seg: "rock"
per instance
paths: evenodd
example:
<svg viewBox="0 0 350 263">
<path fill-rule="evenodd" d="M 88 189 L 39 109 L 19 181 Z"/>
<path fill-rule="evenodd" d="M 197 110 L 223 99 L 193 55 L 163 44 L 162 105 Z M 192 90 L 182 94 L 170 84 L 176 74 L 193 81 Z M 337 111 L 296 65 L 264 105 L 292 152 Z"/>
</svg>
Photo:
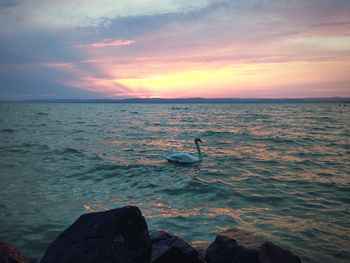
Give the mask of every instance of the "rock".
<svg viewBox="0 0 350 263">
<path fill-rule="evenodd" d="M 92 213 L 82 215 L 72 225 L 59 235 L 53 243 L 47 249 L 40 263 L 49 263 L 53 262 L 58 263 L 78 263 L 82 262 L 87 263 L 108 263 L 144 263 L 149 262 L 151 253 L 151 244 L 149 235 L 147 225 L 140 211 L 137 207 L 128 206 L 121 208 L 115 209 L 104 212 Z"/>
<path fill-rule="evenodd" d="M 279 247 L 270 242 L 261 240 L 248 232 L 234 228 L 219 234 L 216 238 L 214 242 L 210 244 L 206 252 L 206 259 L 207 263 L 301 263 L 301 260 L 290 252 Z"/>
<path fill-rule="evenodd" d="M 151 263 L 203 263 L 204 261 L 202 258 L 201 254 L 197 251 L 190 245 L 183 240 L 176 236 L 174 236 L 164 231 L 158 231 L 151 233 L 152 250 Z"/>
<path fill-rule="evenodd" d="M 28 262 L 24 257 L 18 250 L 13 247 L 12 247 L 7 244 L 0 241 L 0 263 L 26 263 Z"/>
</svg>

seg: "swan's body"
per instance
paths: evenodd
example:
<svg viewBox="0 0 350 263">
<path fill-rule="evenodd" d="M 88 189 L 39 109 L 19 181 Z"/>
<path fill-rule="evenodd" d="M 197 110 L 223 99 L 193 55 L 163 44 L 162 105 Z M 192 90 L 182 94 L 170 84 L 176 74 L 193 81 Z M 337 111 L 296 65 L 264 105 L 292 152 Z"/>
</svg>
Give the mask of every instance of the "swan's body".
<svg viewBox="0 0 350 263">
<path fill-rule="evenodd" d="M 203 142 L 199 139 L 197 137 L 194 141 L 196 145 L 198 153 L 198 157 L 192 155 L 187 153 L 183 153 L 173 154 L 166 157 L 167 161 L 185 164 L 187 164 L 196 163 L 202 161 L 202 159 L 201 152 L 199 147 L 198 142 Z"/>
<path fill-rule="evenodd" d="M 201 161 L 202 159 L 198 157 L 193 156 L 187 153 L 180 153 L 176 154 L 173 154 L 169 156 L 166 157 L 167 160 L 171 162 L 183 163 L 186 164 L 195 163 Z"/>
</svg>

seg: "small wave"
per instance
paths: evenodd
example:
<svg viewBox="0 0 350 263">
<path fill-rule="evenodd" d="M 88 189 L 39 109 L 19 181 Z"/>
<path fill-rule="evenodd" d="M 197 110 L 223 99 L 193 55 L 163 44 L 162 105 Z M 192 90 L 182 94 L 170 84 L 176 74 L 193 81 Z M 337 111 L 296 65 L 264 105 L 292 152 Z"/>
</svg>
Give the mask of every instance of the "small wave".
<svg viewBox="0 0 350 263">
<path fill-rule="evenodd" d="M 44 112 L 36 112 L 35 114 L 37 115 L 41 115 L 45 116 L 50 115 L 48 113 Z"/>
<path fill-rule="evenodd" d="M 273 143 L 282 144 L 298 144 L 296 140 L 289 138 L 273 137 L 268 137 L 270 138 L 263 137 L 265 138 L 255 138 L 256 140 L 269 142 Z"/>
<path fill-rule="evenodd" d="M 330 117 L 325 116 L 322 116 L 318 117 L 312 117 L 311 119 L 323 121 L 334 121 L 334 119 Z"/>
<path fill-rule="evenodd" d="M 12 129 L 1 129 L 0 132 L 3 133 L 13 133 L 16 131 Z"/>
<path fill-rule="evenodd" d="M 217 141 L 215 142 L 217 146 L 222 145 L 230 145 L 233 143 L 230 141 Z"/>
<path fill-rule="evenodd" d="M 71 148 L 67 147 L 69 148 L 66 148 L 62 150 L 58 150 L 59 155 L 60 154 L 64 154 L 62 155 L 67 154 L 82 155 L 84 154 L 84 152 L 77 149 Z"/>
<path fill-rule="evenodd" d="M 182 122 L 185 123 L 193 123 L 197 121 L 196 119 L 183 119 Z"/>
<path fill-rule="evenodd" d="M 22 146 L 25 147 L 33 147 L 37 146 L 37 144 L 31 143 L 23 143 Z"/>
<path fill-rule="evenodd" d="M 234 134 L 234 132 L 228 131 L 211 130 L 210 130 L 206 131 L 203 133 L 206 135 L 214 135 L 216 134 L 221 135 L 225 135 Z"/>
<path fill-rule="evenodd" d="M 158 123 L 149 122 L 147 121 L 143 124 L 151 126 L 163 126 L 163 124 L 156 122 Z"/>
<path fill-rule="evenodd" d="M 197 178 L 197 179 L 194 178 L 193 180 L 189 181 L 181 187 L 177 188 L 170 188 L 162 189 L 161 192 L 164 192 L 171 195 L 177 195 L 190 194 L 188 193 L 194 194 L 192 193 L 201 194 L 208 194 L 206 193 L 217 194 L 227 196 L 227 192 L 226 191 L 227 187 L 221 182 L 220 181 L 216 181 L 211 183 L 208 183 Z"/>
<path fill-rule="evenodd" d="M 25 148 L 29 148 L 36 147 L 39 149 L 41 149 L 45 150 L 50 148 L 49 146 L 45 144 L 31 143 L 23 143 L 21 146 Z"/>
<path fill-rule="evenodd" d="M 255 113 L 251 113 L 249 117 L 250 118 L 256 118 L 254 119 L 263 118 L 261 119 L 271 118 L 271 115 L 263 114 Z"/>
<path fill-rule="evenodd" d="M 116 169 L 120 168 L 120 165 L 114 164 L 99 164 L 101 165 L 97 165 L 93 167 L 89 170 L 89 173 L 91 173 L 103 171 L 112 171 Z"/>
<path fill-rule="evenodd" d="M 73 129 L 72 134 L 83 133 L 84 133 L 84 130 L 81 130 L 77 129 L 79 130 L 74 130 Z"/>
<path fill-rule="evenodd" d="M 1 147 L 1 150 L 5 152 L 17 153 L 22 154 L 28 153 L 35 154 L 42 154 L 43 152 L 47 152 L 48 148 L 49 149 L 51 148 L 49 146 L 45 144 L 31 143 L 23 143 L 21 144 L 9 147 Z"/>
<path fill-rule="evenodd" d="M 135 149 L 123 149 L 123 151 L 128 152 L 135 152 Z"/>
<path fill-rule="evenodd" d="M 254 202 L 265 203 L 280 203 L 284 202 L 284 198 L 280 196 L 276 195 L 261 195 L 256 194 L 252 195 L 248 195 L 247 194 L 246 199 Z"/>
<path fill-rule="evenodd" d="M 139 167 L 139 165 L 132 165 L 128 166 L 124 165 L 112 164 L 105 163 L 103 164 L 98 164 L 94 166 L 89 169 L 84 173 L 79 173 L 68 176 L 66 177 L 74 177 L 79 179 L 80 180 L 88 180 L 92 179 L 97 182 L 100 181 L 107 179 L 112 178 L 121 174 L 121 172 L 127 170 Z"/>
<path fill-rule="evenodd" d="M 89 169 L 88 173 L 103 172 L 109 171 L 113 171 L 121 169 L 129 169 L 138 167 L 141 165 L 126 165 L 108 164 L 100 164 L 95 166 L 90 169 Z"/>
<path fill-rule="evenodd" d="M 42 123 L 42 124 L 33 125 L 33 127 L 43 127 L 48 125 L 46 123 Z"/>
</svg>

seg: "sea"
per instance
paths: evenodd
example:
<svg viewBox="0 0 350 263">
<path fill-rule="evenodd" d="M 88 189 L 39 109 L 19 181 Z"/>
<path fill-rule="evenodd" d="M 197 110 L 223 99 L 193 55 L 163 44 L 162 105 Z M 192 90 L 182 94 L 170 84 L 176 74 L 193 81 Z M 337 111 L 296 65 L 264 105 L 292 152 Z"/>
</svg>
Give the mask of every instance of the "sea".
<svg viewBox="0 0 350 263">
<path fill-rule="evenodd" d="M 2 103 L 0 107 L 0 239 L 18 248 L 28 258 L 37 259 L 41 257 L 50 243 L 82 214 L 130 205 L 139 206 L 151 230 L 163 229 L 181 237 L 196 247 L 202 249 L 215 239 L 216 234 L 227 229 L 237 227 L 254 233 L 300 256 L 305 263 L 349 263 L 350 257 L 350 105 L 328 104 L 249 103 L 245 104 L 188 104 L 48 103 Z M 173 153 L 186 152 L 197 155 L 193 139 L 198 137 L 204 142 L 200 145 L 204 161 L 193 165 L 179 165 L 167 162 L 165 156 Z"/>
</svg>

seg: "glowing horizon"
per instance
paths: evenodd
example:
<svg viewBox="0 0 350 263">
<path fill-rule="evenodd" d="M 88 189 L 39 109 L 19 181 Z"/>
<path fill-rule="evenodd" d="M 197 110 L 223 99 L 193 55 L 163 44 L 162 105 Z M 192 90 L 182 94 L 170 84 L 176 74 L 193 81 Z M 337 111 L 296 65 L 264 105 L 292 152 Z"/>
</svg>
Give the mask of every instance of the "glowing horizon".
<svg viewBox="0 0 350 263">
<path fill-rule="evenodd" d="M 75 0 L 69 5 L 67 1 L 51 3 L 32 0 L 39 7 L 35 9 L 27 3 L 1 4 L 3 12 L 0 21 L 8 26 L 0 30 L 0 36 L 4 40 L 0 47 L 0 52 L 3 56 L 0 67 L 0 99 L 53 98 L 177 98 L 192 97 L 221 98 L 230 97 L 269 98 L 332 97 L 337 96 L 350 97 L 350 21 L 348 17 L 350 3 L 342 0 L 298 3 L 263 1 L 212 1 L 198 0 L 189 5 L 184 1 L 179 2 L 154 0 L 143 3 L 135 1 L 116 2 L 104 0 L 100 6 L 89 0 L 84 7 L 79 6 L 79 1 Z M 22 14 L 21 20 L 14 19 Z"/>
</svg>

